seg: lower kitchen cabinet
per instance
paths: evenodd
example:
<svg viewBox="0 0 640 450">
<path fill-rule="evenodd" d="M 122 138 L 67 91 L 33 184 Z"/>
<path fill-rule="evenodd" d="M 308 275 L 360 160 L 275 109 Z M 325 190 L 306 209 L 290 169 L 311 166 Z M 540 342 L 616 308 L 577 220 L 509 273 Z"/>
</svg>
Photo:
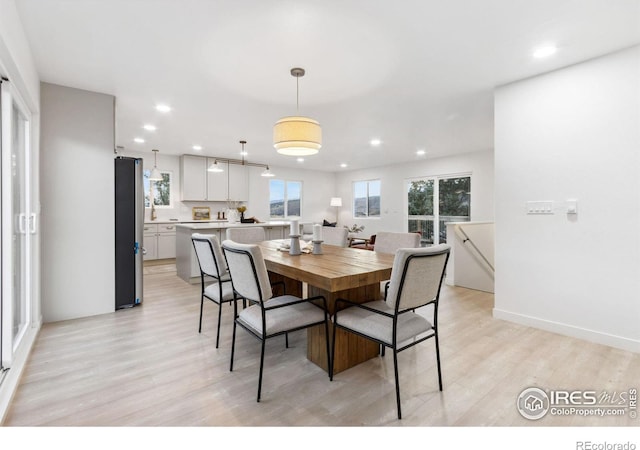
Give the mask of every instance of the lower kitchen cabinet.
<svg viewBox="0 0 640 450">
<path fill-rule="evenodd" d="M 144 260 L 169 259 L 176 257 L 176 224 L 144 224 L 143 246 L 145 250 Z"/>
<path fill-rule="evenodd" d="M 284 239 L 284 227 L 280 226 L 265 226 L 264 228 L 267 241 L 268 240 Z"/>
</svg>

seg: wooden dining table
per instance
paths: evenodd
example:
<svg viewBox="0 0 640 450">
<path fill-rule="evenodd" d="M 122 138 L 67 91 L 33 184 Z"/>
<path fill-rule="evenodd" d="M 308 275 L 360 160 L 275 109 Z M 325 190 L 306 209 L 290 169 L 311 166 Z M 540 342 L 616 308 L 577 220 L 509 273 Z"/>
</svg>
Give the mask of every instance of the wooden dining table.
<svg viewBox="0 0 640 450">
<path fill-rule="evenodd" d="M 329 313 L 333 315 L 337 298 L 344 298 L 359 303 L 379 299 L 380 295 L 380 282 L 390 279 L 394 255 L 328 245 L 322 245 L 322 254 L 303 253 L 299 255 L 292 255 L 280 249 L 288 240 L 261 241 L 260 246 L 271 282 L 284 282 L 287 294 L 303 297 L 303 283 L 307 284 L 307 293 L 308 297 L 320 295 L 326 297 Z M 334 366 L 334 373 L 338 373 L 379 355 L 379 344 L 343 330 L 339 328 L 336 332 L 336 346 Z M 324 325 L 307 329 L 307 358 L 328 372 Z M 330 324 L 330 340 L 333 334 Z"/>
</svg>

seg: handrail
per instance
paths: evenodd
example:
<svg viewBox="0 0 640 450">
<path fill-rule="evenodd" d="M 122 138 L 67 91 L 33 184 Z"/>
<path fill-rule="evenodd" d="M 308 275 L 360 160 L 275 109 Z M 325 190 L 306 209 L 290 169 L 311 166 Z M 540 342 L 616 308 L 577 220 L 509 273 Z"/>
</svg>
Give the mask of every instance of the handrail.
<svg viewBox="0 0 640 450">
<path fill-rule="evenodd" d="M 456 231 L 462 234 L 463 244 L 469 242 L 475 250 L 484 261 L 490 268 L 493 273 L 495 273 L 495 269 L 491 263 L 489 261 L 479 249 L 467 234 L 466 234 L 461 225 L 455 225 L 455 227 Z"/>
</svg>

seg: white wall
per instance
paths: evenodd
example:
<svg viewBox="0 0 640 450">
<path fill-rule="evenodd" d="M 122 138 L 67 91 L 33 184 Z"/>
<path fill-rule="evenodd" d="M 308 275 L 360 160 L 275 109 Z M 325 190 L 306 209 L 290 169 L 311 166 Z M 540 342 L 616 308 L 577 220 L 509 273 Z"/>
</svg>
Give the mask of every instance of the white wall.
<svg viewBox="0 0 640 450">
<path fill-rule="evenodd" d="M 499 88 L 495 95 L 496 243 L 496 292 L 494 316 L 630 350 L 640 351 L 640 172 L 640 47 L 627 50 Z M 553 215 L 525 215 L 525 201 L 554 200 L 556 208 Z M 578 199 L 578 216 L 566 215 L 565 200 Z"/>
<path fill-rule="evenodd" d="M 492 221 L 494 217 L 494 184 L 493 180 L 494 164 L 492 151 L 479 151 L 476 152 L 434 159 L 422 159 L 415 162 L 353 171 L 339 172 L 336 176 L 336 195 L 342 197 L 343 203 L 339 218 L 339 225 L 351 225 L 355 223 L 366 226 L 363 235 L 370 235 L 382 231 L 391 231 L 402 232 L 407 230 L 406 215 L 406 180 L 421 177 L 460 174 L 466 173 L 471 174 L 471 221 Z M 354 181 L 366 180 L 381 179 L 381 218 L 354 218 L 352 213 L 353 191 L 352 185 Z"/>
<path fill-rule="evenodd" d="M 43 321 L 50 322 L 111 312 L 115 310 L 114 257 L 114 96 L 43 83 L 41 87 L 42 120 L 41 124 L 42 256 L 42 297 Z"/>
</svg>

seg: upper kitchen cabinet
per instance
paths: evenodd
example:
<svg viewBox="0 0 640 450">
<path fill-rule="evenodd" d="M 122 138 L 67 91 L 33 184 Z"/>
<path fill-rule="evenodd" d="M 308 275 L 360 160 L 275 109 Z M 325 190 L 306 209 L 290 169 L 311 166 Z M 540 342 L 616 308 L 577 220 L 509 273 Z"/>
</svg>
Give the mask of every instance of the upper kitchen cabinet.
<svg viewBox="0 0 640 450">
<path fill-rule="evenodd" d="M 225 201 L 229 200 L 228 196 L 229 170 L 228 166 L 231 166 L 226 162 L 218 162 L 219 167 L 225 171 L 221 172 L 207 172 L 207 200 L 212 201 Z M 207 168 L 216 161 L 214 158 L 207 158 Z"/>
<path fill-rule="evenodd" d="M 229 188 L 228 196 L 230 200 L 241 201 L 248 201 L 249 197 L 249 171 L 247 166 L 235 164 L 229 164 L 229 168 L 228 172 L 229 180 L 228 188 Z"/>
<path fill-rule="evenodd" d="M 207 172 L 208 166 L 214 162 L 216 158 L 211 158 L 188 155 L 182 155 L 181 162 L 182 201 L 248 201 L 249 186 L 248 180 L 249 172 L 247 166 L 220 161 L 217 163 L 225 170 L 221 172 Z"/>
<path fill-rule="evenodd" d="M 186 155 L 182 155 L 180 159 L 181 183 L 182 201 L 203 201 L 207 199 L 207 159 L 202 157 Z"/>
</svg>

